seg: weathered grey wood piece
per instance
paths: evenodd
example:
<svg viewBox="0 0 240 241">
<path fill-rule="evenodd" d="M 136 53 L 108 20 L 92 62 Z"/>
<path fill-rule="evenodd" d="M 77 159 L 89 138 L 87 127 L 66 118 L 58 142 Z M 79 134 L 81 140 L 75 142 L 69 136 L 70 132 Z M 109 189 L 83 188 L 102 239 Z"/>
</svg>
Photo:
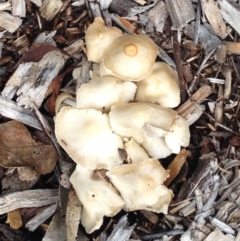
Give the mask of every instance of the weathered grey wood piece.
<svg viewBox="0 0 240 241">
<path fill-rule="evenodd" d="M 190 0 L 167 0 L 166 3 L 167 8 L 170 15 L 170 17 L 172 21 L 172 27 L 178 28 L 182 28 L 183 27 L 189 22 L 194 19 L 195 19 L 195 12 L 193 8 L 192 1 Z"/>
<path fill-rule="evenodd" d="M 40 123 L 34 114 L 28 109 L 26 109 L 17 105 L 16 103 L 12 101 L 7 99 L 0 96 L 0 114 L 5 117 L 15 120 L 19 121 L 22 123 L 35 128 L 39 130 L 42 130 L 42 127 Z"/>
<path fill-rule="evenodd" d="M 42 210 L 38 213 L 26 223 L 25 227 L 30 231 L 32 232 L 37 229 L 40 225 L 50 217 L 53 215 L 56 210 L 57 204 L 53 204 L 53 205 L 47 207 Z"/>
<path fill-rule="evenodd" d="M 200 25 L 198 34 L 199 42 L 202 46 L 206 54 L 210 52 L 214 49 L 215 49 L 221 44 L 221 40 L 215 35 L 209 32 L 207 28 L 205 26 L 201 25 Z M 184 29 L 184 33 L 189 37 L 192 39 L 194 39 L 195 26 L 191 24 L 188 24 Z"/>
<path fill-rule="evenodd" d="M 50 205 L 58 202 L 59 197 L 58 196 L 58 189 L 41 189 L 37 190 L 28 190 L 20 192 L 17 192 L 0 196 L 0 215 L 4 214 L 16 209 L 22 208 L 39 207 L 47 205 Z"/>
<path fill-rule="evenodd" d="M 229 3 L 229 1 L 223 0 L 218 0 L 218 2 L 220 6 L 220 12 L 224 20 L 235 29 L 235 30 L 240 36 L 240 20 L 239 22 L 240 16 L 240 11 L 237 10 L 234 6 Z"/>
</svg>

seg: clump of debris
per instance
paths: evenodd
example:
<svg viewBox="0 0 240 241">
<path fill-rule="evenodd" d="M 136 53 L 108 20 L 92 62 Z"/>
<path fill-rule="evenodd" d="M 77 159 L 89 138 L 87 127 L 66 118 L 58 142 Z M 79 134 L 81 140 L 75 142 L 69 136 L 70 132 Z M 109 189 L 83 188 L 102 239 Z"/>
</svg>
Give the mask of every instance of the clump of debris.
<svg viewBox="0 0 240 241">
<path fill-rule="evenodd" d="M 238 23 L 240 16 L 240 6 L 238 0 L 121 0 L 101 0 L 97 1 L 81 0 L 21 0 L 17 1 L 0 1 L 0 171 L 1 192 L 0 199 L 0 239 L 5 241 L 16 240 L 72 241 L 95 240 L 103 241 L 148 240 L 165 241 L 240 240 L 240 187 L 240 171 L 239 92 L 240 70 L 239 64 L 240 46 L 240 27 Z"/>
</svg>

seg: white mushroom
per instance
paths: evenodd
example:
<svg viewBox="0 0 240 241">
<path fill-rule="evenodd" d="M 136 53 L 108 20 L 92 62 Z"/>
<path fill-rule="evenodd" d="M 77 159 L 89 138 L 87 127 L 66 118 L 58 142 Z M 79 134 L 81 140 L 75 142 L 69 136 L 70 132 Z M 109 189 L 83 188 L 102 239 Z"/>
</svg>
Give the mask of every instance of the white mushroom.
<svg viewBox="0 0 240 241">
<path fill-rule="evenodd" d="M 103 114 L 99 111 L 92 109 L 80 109 L 69 107 L 63 107 L 55 118 L 55 132 L 58 142 L 69 155 L 76 163 L 93 170 L 99 168 L 109 169 L 114 166 L 122 163 L 118 150 L 123 148 L 122 139 L 117 135 L 113 133 L 110 127 L 108 114 Z"/>
<path fill-rule="evenodd" d="M 130 140 L 125 143 L 124 144 L 124 149 L 126 150 L 127 154 L 127 159 L 129 163 L 136 163 L 144 160 L 149 158 L 149 157 L 145 150 L 132 138 Z"/>
<path fill-rule="evenodd" d="M 104 112 L 109 112 L 111 106 L 117 103 L 124 102 L 128 102 L 133 101 L 136 90 L 136 85 L 131 82 L 123 82 L 118 79 L 114 77 L 98 77 L 93 74 L 93 78 L 87 83 L 81 85 L 77 92 L 77 108 L 93 108 L 98 110 L 102 110 Z"/>
<path fill-rule="evenodd" d="M 106 27 L 104 22 L 102 18 L 100 17 L 96 17 L 93 22 L 87 29 L 85 37 L 86 44 L 87 50 L 87 56 L 89 61 L 94 61 L 92 62 L 100 63 L 102 60 L 104 51 L 118 38 L 123 35 L 122 34 L 121 30 L 115 27 Z"/>
<path fill-rule="evenodd" d="M 163 134 L 169 131 L 174 123 L 177 113 L 174 111 L 158 105 L 149 103 L 144 103 L 137 102 L 133 103 L 120 103 L 113 106 L 109 114 L 110 120 L 110 124 L 114 132 L 119 135 L 123 137 L 131 138 L 132 137 L 140 144 L 147 140 L 148 134 L 145 130 L 145 125 L 148 124 L 157 127 L 158 130 L 161 129 Z"/>
<path fill-rule="evenodd" d="M 153 41 L 149 38 L 147 36 L 141 35 L 126 34 L 126 35 L 120 37 L 113 42 L 110 46 L 104 53 L 103 57 L 103 61 L 100 67 L 100 75 L 112 75 L 117 77 L 120 79 L 128 81 L 138 81 L 145 78 L 151 74 L 156 57 L 158 53 L 157 47 Z"/>
<path fill-rule="evenodd" d="M 121 210 L 124 205 L 124 202 L 120 196 L 116 192 L 112 186 L 104 180 L 94 179 L 93 176 L 93 171 L 89 171 L 88 169 L 81 166 L 82 165 L 77 165 L 75 170 L 71 176 L 70 180 L 75 190 L 77 195 L 83 206 L 81 217 L 81 223 L 85 228 L 87 233 L 91 233 L 101 227 L 103 221 L 103 217 L 106 216 L 111 217 L 115 215 Z"/>
<path fill-rule="evenodd" d="M 142 143 L 143 148 L 144 148 L 151 157 L 154 157 L 159 159 L 164 158 L 172 154 L 172 150 L 168 147 L 165 141 L 165 138 L 163 137 L 149 137 L 151 138 L 147 138 L 145 142 Z"/>
<path fill-rule="evenodd" d="M 163 183 L 169 175 L 167 171 L 161 166 L 160 162 L 156 159 L 148 159 L 141 162 L 136 163 L 132 164 L 126 164 L 114 167 L 109 171 L 106 174 L 110 179 L 113 184 L 117 189 L 120 193 L 125 203 L 124 210 L 128 211 L 141 210 L 141 209 L 148 210 L 160 213 L 160 212 L 167 213 L 169 203 L 172 199 L 173 195 L 172 191 L 166 188 Z"/>
<path fill-rule="evenodd" d="M 177 115 L 175 119 L 175 121 L 169 132 L 165 135 L 165 140 L 167 145 L 171 150 L 172 152 L 176 154 L 180 152 L 181 146 L 186 147 L 189 145 L 190 137 L 189 126 L 186 120 L 182 117 L 178 115 Z"/>
<path fill-rule="evenodd" d="M 163 62 L 156 62 L 153 67 L 152 73 L 145 79 L 137 83 L 137 91 L 135 99 L 136 101 L 154 103 L 158 104 L 165 107 L 174 108 L 180 104 L 180 90 L 178 78 L 176 71 L 172 67 L 167 64 Z"/>
<path fill-rule="evenodd" d="M 76 101 L 75 101 L 73 96 L 69 93 L 64 92 L 60 94 L 59 94 L 55 102 L 55 114 L 57 114 L 60 110 L 62 107 L 66 106 L 70 106 L 75 107 L 76 105 Z"/>
</svg>

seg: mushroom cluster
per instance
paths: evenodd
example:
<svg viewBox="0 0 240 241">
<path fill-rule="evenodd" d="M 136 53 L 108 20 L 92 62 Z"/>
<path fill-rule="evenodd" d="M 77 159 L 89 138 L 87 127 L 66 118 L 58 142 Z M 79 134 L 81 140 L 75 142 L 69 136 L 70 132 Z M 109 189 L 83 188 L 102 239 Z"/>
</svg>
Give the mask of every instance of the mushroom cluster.
<svg viewBox="0 0 240 241">
<path fill-rule="evenodd" d="M 98 64 L 98 69 L 94 67 L 90 82 L 81 85 L 77 92 L 76 104 L 72 105 L 72 97 L 68 95 L 60 95 L 57 101 L 55 124 L 55 134 L 61 146 L 77 164 L 76 168 L 72 175 L 70 180 L 83 207 L 82 211 L 81 222 L 89 234 L 100 227 L 104 216 L 112 217 L 122 209 L 129 211 L 145 209 L 159 213 L 167 213 L 168 206 L 173 196 L 173 192 L 162 184 L 169 177 L 169 172 L 163 168 L 158 159 L 166 157 L 173 153 L 180 153 L 181 146 L 188 147 L 190 136 L 189 127 L 185 119 L 177 114 L 172 108 L 178 106 L 180 102 L 180 93 L 178 80 L 176 72 L 164 62 L 155 62 L 159 50 L 151 39 L 143 35 L 123 34 L 120 29 L 113 27 L 109 28 L 105 26 L 103 19 L 97 17 L 87 30 L 85 39 L 86 43 L 88 60 Z M 62 105 L 62 100 L 68 100 Z"/>
</svg>

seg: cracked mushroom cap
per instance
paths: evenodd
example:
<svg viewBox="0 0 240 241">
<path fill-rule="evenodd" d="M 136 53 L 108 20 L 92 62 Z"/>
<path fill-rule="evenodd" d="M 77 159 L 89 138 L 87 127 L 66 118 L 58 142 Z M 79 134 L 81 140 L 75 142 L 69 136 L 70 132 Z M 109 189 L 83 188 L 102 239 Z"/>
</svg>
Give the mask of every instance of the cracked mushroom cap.
<svg viewBox="0 0 240 241">
<path fill-rule="evenodd" d="M 104 180 L 100 179 L 94 179 L 93 176 L 94 172 L 87 169 L 79 165 L 77 165 L 75 170 L 71 176 L 70 180 L 75 190 L 77 195 L 83 206 L 81 218 L 81 222 L 85 229 L 87 233 L 91 233 L 96 230 L 100 228 L 103 222 L 103 217 L 106 216 L 111 217 L 117 214 L 121 210 L 124 205 L 124 202 L 111 185 Z"/>
<path fill-rule="evenodd" d="M 136 101 L 143 102 L 155 103 L 165 107 L 174 108 L 180 104 L 180 90 L 178 78 L 176 71 L 172 67 L 167 64 L 163 62 L 156 62 L 153 67 L 152 73 L 145 79 L 141 81 L 136 83 L 137 85 L 137 91 L 135 99 Z"/>
<path fill-rule="evenodd" d="M 120 37 L 113 42 L 107 49 L 104 53 L 103 57 L 103 61 L 100 67 L 100 75 L 113 75 L 123 80 L 130 81 L 137 81 L 141 80 L 145 78 L 151 74 L 156 57 L 158 53 L 158 49 L 153 40 L 152 40 L 146 36 L 142 35 L 127 34 Z"/>
<path fill-rule="evenodd" d="M 107 114 L 102 114 L 101 111 L 90 109 L 79 109 L 71 107 L 63 107 L 57 115 L 55 119 L 55 132 L 57 140 L 62 147 L 76 163 L 93 170 L 99 168 L 108 169 L 114 166 L 122 163 L 118 150 L 123 148 L 123 143 L 121 138 L 117 135 L 113 133 L 109 123 L 109 118 Z"/>
<path fill-rule="evenodd" d="M 161 212 L 166 214 L 168 209 L 169 204 L 172 199 L 173 195 L 172 191 L 165 187 L 163 183 L 169 175 L 168 171 L 165 170 L 157 159 L 153 158 L 154 159 L 148 159 L 137 163 L 131 164 L 126 164 L 114 167 L 109 171 L 105 174 L 110 178 L 111 183 L 115 186 L 120 193 L 125 203 L 124 210 L 129 211 L 140 210 L 142 209 L 152 211 L 159 213 Z"/>
<path fill-rule="evenodd" d="M 175 120 L 177 113 L 172 110 L 155 104 L 147 103 L 136 102 L 134 103 L 119 103 L 113 106 L 109 114 L 110 120 L 110 124 L 114 133 L 115 133 L 123 137 L 131 138 L 132 137 L 140 144 L 148 140 L 147 139 L 149 134 L 146 132 L 145 127 L 148 124 L 152 126 L 157 127 L 157 131 L 161 132 L 162 129 L 162 135 L 170 130 Z"/>
<path fill-rule="evenodd" d="M 149 158 L 149 156 L 142 146 L 140 146 L 132 137 L 130 140 L 125 143 L 124 142 L 124 147 L 127 153 L 127 159 L 129 163 L 136 163 L 144 160 Z"/>
<path fill-rule="evenodd" d="M 170 132 L 168 132 L 165 136 L 165 141 L 168 147 L 171 149 L 172 153 L 174 153 L 176 154 L 180 152 L 181 146 L 186 147 L 189 145 L 190 138 L 190 134 L 188 122 L 181 116 L 177 115 L 175 119 L 175 121 L 172 127 L 171 128 Z"/>
<path fill-rule="evenodd" d="M 151 157 L 154 157 L 159 159 L 164 158 L 172 154 L 172 150 L 168 147 L 165 141 L 165 138 L 163 137 L 150 137 L 152 138 L 147 138 L 147 140 L 141 144 L 146 151 Z"/>
<path fill-rule="evenodd" d="M 96 17 L 93 22 L 87 29 L 85 37 L 86 44 L 87 50 L 87 54 L 88 60 L 93 62 L 100 63 L 102 60 L 104 51 L 118 38 L 123 35 L 122 34 L 121 30 L 115 27 L 106 27 L 104 21 L 101 17 Z"/>
<path fill-rule="evenodd" d="M 98 77 L 94 74 L 93 77 L 88 83 L 81 85 L 77 92 L 77 108 L 93 108 L 98 110 L 102 110 L 104 112 L 109 112 L 111 106 L 117 103 L 124 102 L 128 102 L 133 101 L 136 90 L 136 85 L 131 82 L 124 82 L 114 77 Z"/>
</svg>

